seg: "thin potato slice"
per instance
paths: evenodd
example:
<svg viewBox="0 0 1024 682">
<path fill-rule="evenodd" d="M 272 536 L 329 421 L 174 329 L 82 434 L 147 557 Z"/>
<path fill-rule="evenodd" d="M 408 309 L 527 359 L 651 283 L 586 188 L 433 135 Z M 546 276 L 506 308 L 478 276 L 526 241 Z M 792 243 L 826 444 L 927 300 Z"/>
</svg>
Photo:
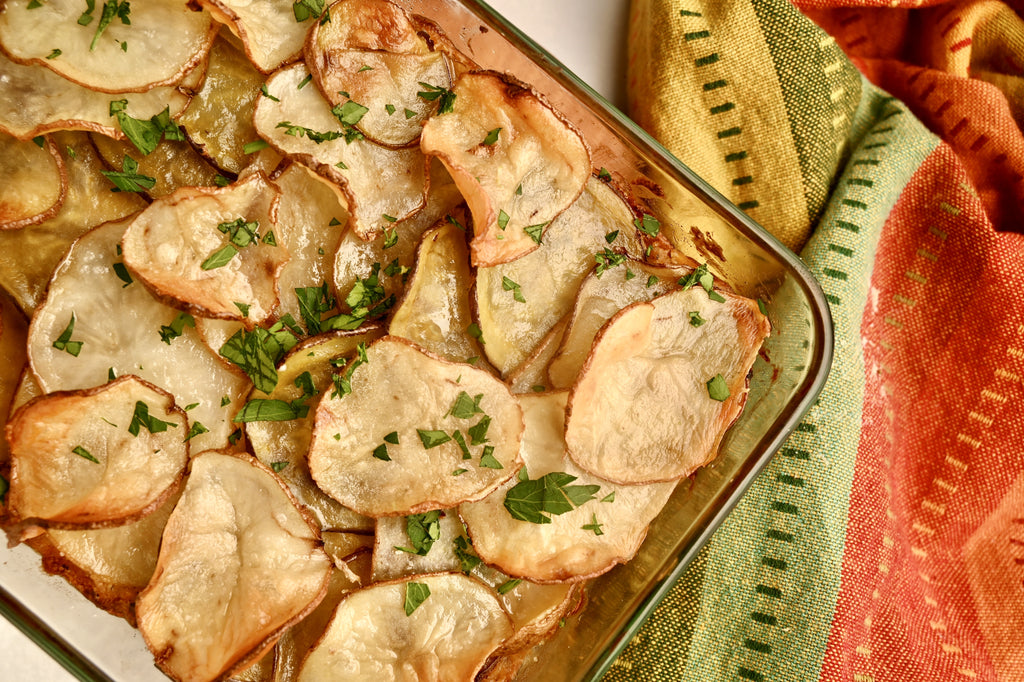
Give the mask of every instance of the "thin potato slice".
<svg viewBox="0 0 1024 682">
<path fill-rule="evenodd" d="M 133 193 L 111 192 L 112 184 L 99 172 L 106 169 L 85 133 L 68 132 L 54 134 L 52 138 L 64 157 L 69 179 L 67 195 L 61 210 L 52 218 L 42 223 L 14 231 L 0 231 L 0 284 L 11 294 L 23 311 L 30 314 L 39 304 L 56 267 L 74 240 L 100 223 L 125 217 L 145 207 L 145 201 Z"/>
<path fill-rule="evenodd" d="M 473 321 L 468 293 L 472 284 L 472 273 L 469 261 L 465 230 L 455 222 L 445 222 L 425 234 L 421 242 L 415 267 L 402 300 L 393 313 L 388 333 L 412 340 L 434 353 L 454 362 L 463 362 L 481 355 L 479 343 L 466 332 Z"/>
<path fill-rule="evenodd" d="M 632 303 L 650 300 L 667 292 L 676 286 L 676 280 L 686 271 L 649 266 L 635 261 L 627 260 L 620 265 L 603 272 L 596 271 L 586 278 L 577 293 L 569 323 L 560 347 L 550 362 L 548 370 L 551 387 L 558 389 L 567 389 L 573 384 L 591 349 L 594 339 L 601 327 L 621 309 Z"/>
<path fill-rule="evenodd" d="M 18 140 L 0 132 L 0 230 L 16 229 L 42 222 L 50 218 L 60 210 L 66 195 L 68 179 L 63 159 L 52 140 L 47 138 L 40 144 Z"/>
<path fill-rule="evenodd" d="M 327 69 L 330 65 L 330 51 L 337 49 L 375 50 L 396 53 L 425 54 L 430 51 L 430 46 L 423 36 L 428 25 L 421 17 L 410 15 L 401 8 L 387 0 L 339 0 L 328 7 L 330 21 L 318 24 L 310 31 L 305 54 L 306 60 L 314 71 Z"/>
<path fill-rule="evenodd" d="M 747 396 L 747 377 L 761 345 L 769 333 L 769 323 L 753 300 L 726 293 L 724 302 L 713 301 L 701 286 L 673 291 L 648 303 L 636 303 L 617 314 L 602 330 L 571 393 L 567 409 L 565 437 L 570 457 L 581 467 L 607 479 L 626 484 L 672 480 L 687 476 L 714 458 L 725 431 L 739 415 Z"/>
<path fill-rule="evenodd" d="M 414 517 L 383 517 L 376 520 L 372 575 L 373 582 L 378 582 L 430 573 L 460 571 L 460 562 L 455 550 L 455 539 L 464 536 L 464 528 L 456 510 L 438 510 Z M 410 533 L 410 527 L 422 528 L 427 538 L 415 543 Z"/>
<path fill-rule="evenodd" d="M 208 10 L 217 20 L 227 24 L 244 45 L 249 61 L 264 73 L 269 73 L 284 64 L 297 60 L 301 55 L 304 42 L 310 26 L 318 21 L 320 17 L 313 17 L 298 23 L 293 8 L 295 4 L 292 0 L 262 0 L 255 2 L 248 0 L 199 0 L 199 4 Z"/>
<path fill-rule="evenodd" d="M 451 70 L 446 56 L 441 51 L 424 54 L 400 54 L 363 50 L 333 50 L 324 55 L 325 68 L 319 72 L 313 71 L 322 93 L 331 105 L 344 105 L 350 101 L 368 109 L 363 114 L 356 126 L 370 141 L 393 147 L 409 146 L 418 140 L 425 120 L 438 106 L 438 99 L 426 99 L 417 95 L 426 90 L 421 83 L 426 83 L 435 88 L 450 88 L 452 79 Z"/>
<path fill-rule="evenodd" d="M 337 187 L 321 178 L 301 164 L 292 164 L 274 178 L 274 183 L 282 192 L 279 206 L 278 221 L 282 228 L 279 240 L 289 251 L 291 258 L 279 273 L 278 283 L 280 302 L 275 314 L 279 318 L 288 313 L 297 321 L 303 320 L 295 290 L 299 288 L 318 287 L 332 284 L 335 254 L 343 237 L 347 214 L 343 197 Z"/>
<path fill-rule="evenodd" d="M 514 518 L 504 505 L 507 493 L 519 480 L 509 481 L 481 501 L 460 505 L 459 512 L 467 526 L 475 550 L 483 560 L 510 575 L 538 582 L 580 581 L 599 575 L 632 558 L 646 535 L 647 527 L 671 495 L 675 482 L 638 486 L 620 486 L 596 477 L 579 468 L 566 456 L 563 435 L 567 394 L 561 391 L 520 397 L 527 425 L 522 452 L 524 467 L 533 481 L 553 472 L 563 472 L 576 478 L 571 485 L 599 485 L 595 498 L 559 515 L 550 515 L 550 523 L 534 523 Z"/>
<path fill-rule="evenodd" d="M 184 188 L 154 203 L 131 222 L 123 237 L 124 262 L 157 295 L 202 316 L 246 321 L 258 325 L 269 316 L 278 302 L 277 276 L 289 258 L 288 250 L 277 237 L 277 208 L 280 192 L 260 171 L 224 188 Z"/>
<path fill-rule="evenodd" d="M 11 412 L 20 405 L 15 404 L 27 363 L 27 353 L 26 346 L 28 323 L 7 294 L 0 289 L 0 356 L 3 360 L 0 364 L 0 417 L 6 423 Z M 8 461 L 9 452 L 6 438 L 0 438 L 0 468 Z"/>
<path fill-rule="evenodd" d="M 171 395 L 131 375 L 92 390 L 52 393 L 36 399 L 18 410 L 6 427 L 12 462 L 8 509 L 13 518 L 66 528 L 93 528 L 122 524 L 139 519 L 160 506 L 175 490 L 183 475 L 188 458 L 188 420 Z"/>
<path fill-rule="evenodd" d="M 352 230 L 346 231 L 337 250 L 334 265 L 334 283 L 336 291 L 342 296 L 346 296 L 356 284 L 358 279 L 365 279 L 372 275 L 375 265 L 379 268 L 378 281 L 388 294 L 400 295 L 406 283 L 411 269 L 414 265 L 417 251 L 422 235 L 448 215 L 453 215 L 455 210 L 464 200 L 441 163 L 434 160 L 431 164 L 430 190 L 425 208 L 411 218 L 401 222 L 370 241 L 363 240 Z"/>
<path fill-rule="evenodd" d="M 165 196 L 182 187 L 199 186 L 215 186 L 219 172 L 205 160 L 189 143 L 182 141 L 163 140 L 149 155 L 141 156 L 135 146 L 127 141 L 116 140 L 104 135 L 92 134 L 91 139 L 102 158 L 111 169 L 119 170 L 123 167 L 125 156 L 130 157 L 138 162 L 138 172 L 155 180 L 155 185 L 145 192 L 148 197 L 155 198 Z"/>
<path fill-rule="evenodd" d="M 135 603 L 139 593 L 147 585 L 155 570 L 161 537 L 168 518 L 180 495 L 180 488 L 156 510 L 135 522 L 120 526 L 89 530 L 61 530 L 51 528 L 26 542 L 41 555 L 43 569 L 50 574 L 61 575 L 87 598 L 101 608 L 135 625 Z"/>
<path fill-rule="evenodd" d="M 519 447 L 523 426 L 520 407 L 505 385 L 483 370 L 442 360 L 397 337 L 383 337 L 368 348 L 363 363 L 352 362 L 344 372 L 350 379 L 351 393 L 323 399 L 317 410 L 309 461 L 312 477 L 327 494 L 362 514 L 375 517 L 408 514 L 453 507 L 461 501 L 479 499 L 511 477 L 519 467 Z M 467 448 L 460 448 L 460 437 Z"/>
<path fill-rule="evenodd" d="M 353 682 L 402 679 L 426 682 L 445 682 L 455 680 L 472 680 L 487 658 L 512 631 L 509 619 L 489 589 L 474 579 L 460 574 L 441 574 L 418 577 L 396 582 L 378 584 L 351 594 L 340 603 L 323 637 L 303 662 L 298 678 L 300 682 L 325 682 L 343 679 Z M 430 595 L 407 615 L 410 584 L 425 586 Z"/>
<path fill-rule="evenodd" d="M 82 19 L 84 6 L 75 0 L 50 0 L 40 3 L 29 0 L 7 0 L 0 13 L 0 47 L 15 61 L 42 65 L 69 80 L 94 90 L 111 93 L 144 92 L 154 87 L 176 83 L 203 60 L 216 34 L 217 27 L 208 13 L 192 11 L 185 0 L 149 0 L 131 5 L 124 15 L 113 19 L 102 32 L 98 32 L 99 16 L 87 23 Z M 48 58 L 55 48 L 60 50 L 59 56 Z"/>
<path fill-rule="evenodd" d="M 323 550 L 317 530 L 300 511 L 284 485 L 269 470 L 250 457 L 208 451 L 195 456 L 183 494 L 166 524 L 155 574 L 139 598 L 137 610 L 138 626 L 162 671 L 181 682 L 213 680 L 248 666 L 279 638 L 283 630 L 313 610 L 327 592 L 332 562 Z"/>
<path fill-rule="evenodd" d="M 246 424 L 246 433 L 256 458 L 276 470 L 298 500 L 317 520 L 322 529 L 344 531 L 373 529 L 373 520 L 358 514 L 340 504 L 320 490 L 311 478 L 306 457 L 310 443 L 316 409 L 325 391 L 332 390 L 332 376 L 336 369 L 332 362 L 345 361 L 356 354 L 358 344 L 367 343 L 384 334 L 380 327 L 350 332 L 329 332 L 311 337 L 292 349 L 278 368 L 278 384 L 268 396 L 254 389 L 252 398 L 289 402 L 302 398 L 304 391 L 295 381 L 307 373 L 316 394 L 305 401 L 310 410 L 307 416 L 285 421 L 254 421 Z"/>
<path fill-rule="evenodd" d="M 514 260 L 537 248 L 548 225 L 580 195 L 591 172 L 589 150 L 577 131 L 554 111 L 528 86 L 494 72 L 470 72 L 459 77 L 453 88 L 455 98 L 453 111 L 430 116 L 423 129 L 420 146 L 426 154 L 438 156 L 444 163 L 465 197 L 473 215 L 474 233 L 471 249 L 474 265 L 489 266 Z"/>
<path fill-rule="evenodd" d="M 104 224 L 78 240 L 61 264 L 50 285 L 45 303 L 38 308 L 29 329 L 29 353 L 31 366 L 44 392 L 89 388 L 105 383 L 111 375 L 134 374 L 172 393 L 178 406 L 196 406 L 188 412 L 190 421 L 209 430 L 191 439 L 192 448 L 225 447 L 236 426 L 230 421 L 250 384 L 247 378 L 229 370 L 210 352 L 192 327 L 184 323 L 180 336 L 161 343 L 161 327 L 170 327 L 182 313 L 157 301 L 138 281 L 127 285 L 114 268 L 121 260 L 116 251 L 127 221 Z M 76 320 L 69 341 L 82 344 L 76 356 L 53 345 L 66 331 L 73 315 Z"/>
<path fill-rule="evenodd" d="M 548 368 L 551 361 L 560 348 L 564 334 L 568 327 L 569 315 L 558 321 L 538 344 L 531 355 L 525 359 L 521 365 L 510 372 L 506 380 L 514 394 L 543 392 L 552 388 L 548 375 Z"/>
<path fill-rule="evenodd" d="M 184 83 L 181 87 L 167 86 L 125 96 L 95 91 L 66 80 L 43 66 L 17 64 L 0 53 L 0 130 L 23 140 L 28 140 L 40 134 L 62 130 L 78 130 L 93 131 L 117 138 L 124 137 L 115 119 L 110 113 L 110 101 L 127 99 L 126 114 L 134 118 L 146 120 L 167 108 L 172 117 L 177 116 L 189 103 L 190 95 Z"/>
<path fill-rule="evenodd" d="M 280 152 L 306 165 L 341 187 L 348 201 L 351 227 L 362 239 L 371 240 L 396 222 L 408 218 L 423 207 L 427 188 L 427 160 L 418 149 L 390 150 L 363 139 L 357 139 L 348 131 L 349 142 L 340 121 L 315 87 L 300 86 L 310 75 L 303 64 L 295 64 L 275 72 L 265 84 L 270 97 L 259 97 L 254 116 L 254 124 L 259 134 Z M 335 138 L 321 140 L 321 134 Z"/>
<path fill-rule="evenodd" d="M 525 359 L 557 322 L 571 311 L 579 287 L 594 265 L 595 255 L 627 241 L 632 228 L 633 213 L 621 198 L 604 182 L 591 178 L 580 196 L 550 224 L 539 247 L 530 253 L 511 262 L 477 269 L 476 301 L 480 327 L 486 341 L 485 350 L 488 358 L 505 376 Z"/>
</svg>

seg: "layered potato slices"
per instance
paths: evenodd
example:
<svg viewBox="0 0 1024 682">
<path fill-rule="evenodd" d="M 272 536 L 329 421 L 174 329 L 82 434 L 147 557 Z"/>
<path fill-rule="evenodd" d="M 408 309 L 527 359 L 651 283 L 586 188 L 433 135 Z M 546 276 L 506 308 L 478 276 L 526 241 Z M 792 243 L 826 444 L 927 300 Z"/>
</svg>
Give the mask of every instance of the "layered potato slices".
<svg viewBox="0 0 1024 682">
<path fill-rule="evenodd" d="M 44 571 L 60 575 L 99 607 L 137 626 L 160 671 L 180 682 L 330 680 L 511 680 L 531 651 L 582 610 L 589 581 L 636 556 L 652 522 L 686 477 L 713 460 L 746 401 L 749 374 L 770 328 L 762 306 L 717 281 L 710 266 L 684 259 L 650 216 L 592 161 L 589 145 L 573 124 L 515 75 L 483 70 L 450 42 L 430 19 L 410 13 L 399 0 L 146 0 L 0 0 L 0 411 L 6 422 L 0 449 L 0 522 L 10 539 L 38 550 Z"/>
</svg>

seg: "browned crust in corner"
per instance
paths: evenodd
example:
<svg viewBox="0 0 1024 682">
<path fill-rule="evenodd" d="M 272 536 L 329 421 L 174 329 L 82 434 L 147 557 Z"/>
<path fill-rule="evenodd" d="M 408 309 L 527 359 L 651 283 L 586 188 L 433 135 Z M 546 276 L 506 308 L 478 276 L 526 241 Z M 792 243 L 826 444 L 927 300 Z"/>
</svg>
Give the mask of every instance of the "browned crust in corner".
<svg viewBox="0 0 1024 682">
<path fill-rule="evenodd" d="M 93 530 L 121 526 L 138 521 L 161 507 L 181 486 L 187 467 L 183 468 L 168 487 L 145 507 L 127 516 L 91 522 L 75 522 L 21 517 L 12 503 L 16 502 L 16 495 L 18 474 L 17 459 L 12 451 L 10 465 L 10 490 L 4 507 L 5 515 L 0 521 L 9 531 L 12 526 L 30 523 L 41 527 L 68 530 Z M 70 397 L 87 397 L 101 393 L 121 383 L 135 381 L 163 396 L 169 401 L 166 411 L 180 415 L 185 433 L 189 430 L 189 420 L 186 412 L 175 404 L 174 396 L 162 388 L 132 374 L 125 374 L 108 383 L 86 389 L 53 392 L 35 397 L 12 413 L 4 429 L 7 443 L 14 442 L 16 433 L 20 430 L 25 415 L 38 403 Z M 190 441 L 184 441 L 186 463 L 190 458 Z"/>
<path fill-rule="evenodd" d="M 36 215 L 6 222 L 0 222 L 0 231 L 18 229 L 42 223 L 56 215 L 62 208 L 68 191 L 69 181 L 66 165 L 62 156 L 54 142 L 50 137 L 45 137 L 46 149 L 54 159 L 57 165 L 60 178 L 60 193 L 54 204 Z"/>
</svg>

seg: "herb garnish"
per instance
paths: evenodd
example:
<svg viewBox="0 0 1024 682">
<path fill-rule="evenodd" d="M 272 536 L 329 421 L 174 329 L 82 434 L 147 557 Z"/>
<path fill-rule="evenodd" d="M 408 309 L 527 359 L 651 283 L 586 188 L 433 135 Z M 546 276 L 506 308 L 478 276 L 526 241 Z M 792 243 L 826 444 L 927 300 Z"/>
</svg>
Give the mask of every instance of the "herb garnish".
<svg viewBox="0 0 1024 682">
<path fill-rule="evenodd" d="M 331 395 L 331 398 L 340 397 L 342 398 L 352 392 L 351 382 L 353 374 L 358 367 L 368 362 L 368 358 L 365 343 L 360 342 L 357 347 L 357 357 L 351 361 L 345 373 L 333 375 L 332 380 L 335 388 Z"/>
<path fill-rule="evenodd" d="M 645 213 L 641 218 L 634 220 L 634 226 L 643 233 L 651 237 L 655 237 L 659 235 L 661 224 L 655 217 Z"/>
<path fill-rule="evenodd" d="M 715 401 L 723 402 L 731 395 L 727 383 L 722 375 L 718 374 L 707 382 L 706 384 L 709 397 Z"/>
<path fill-rule="evenodd" d="M 296 22 L 300 23 L 307 20 L 312 17 L 319 18 L 324 13 L 325 5 L 324 0 L 299 0 L 293 4 L 293 12 Z"/>
<path fill-rule="evenodd" d="M 706 320 L 701 317 L 699 311 L 691 311 L 687 313 L 690 326 L 698 327 L 705 324 Z"/>
<path fill-rule="evenodd" d="M 522 293 L 520 284 L 517 283 L 506 276 L 503 276 L 502 281 L 502 288 L 506 291 L 512 291 L 514 300 L 524 303 L 526 302 L 525 298 Z"/>
<path fill-rule="evenodd" d="M 58 350 L 64 351 L 75 357 L 79 356 L 84 342 L 71 340 L 74 331 L 76 319 L 74 313 L 72 313 L 69 323 L 53 343 L 52 346 Z"/>
<path fill-rule="evenodd" d="M 699 283 L 707 294 L 709 299 L 721 303 L 725 302 L 725 298 L 713 289 L 714 277 L 709 271 L 706 263 L 699 266 L 687 276 L 679 279 L 678 283 L 682 288 L 687 289 Z"/>
<path fill-rule="evenodd" d="M 429 430 L 417 429 L 417 433 L 425 449 L 431 449 L 439 446 L 452 440 L 451 436 L 445 432 L 440 430 Z"/>
<path fill-rule="evenodd" d="M 626 256 L 606 248 L 602 252 L 596 253 L 594 257 L 596 262 L 595 275 L 599 278 L 605 271 L 623 264 L 626 260 Z"/>
<path fill-rule="evenodd" d="M 439 100 L 438 115 L 452 112 L 456 96 L 454 92 L 448 89 L 422 82 L 418 84 L 426 90 L 417 92 L 417 97 L 429 101 Z"/>
<path fill-rule="evenodd" d="M 195 328 L 196 325 L 194 317 L 190 314 L 181 311 L 169 325 L 164 325 L 160 327 L 159 334 L 162 341 L 169 345 L 174 338 L 181 336 L 186 325 Z"/>
<path fill-rule="evenodd" d="M 472 547 L 471 542 L 465 537 L 460 535 L 454 539 L 454 552 L 460 563 L 460 569 L 465 575 L 469 575 L 482 561 L 476 554 Z"/>
<path fill-rule="evenodd" d="M 71 450 L 72 452 L 77 455 L 92 462 L 99 464 L 101 462 L 87 450 L 81 446 L 77 446 Z"/>
<path fill-rule="evenodd" d="M 134 412 L 128 430 L 133 436 L 138 436 L 142 427 L 144 427 L 151 433 L 158 433 L 166 431 L 168 426 L 178 428 L 176 423 L 164 421 L 150 415 L 148 405 L 142 401 L 137 401 L 135 405 Z"/>
<path fill-rule="evenodd" d="M 121 130 L 129 140 L 143 155 L 147 155 L 154 151 L 162 139 L 177 141 L 184 141 L 185 137 L 183 131 L 170 117 L 169 107 L 147 120 L 137 119 L 127 114 L 126 110 L 128 103 L 127 99 L 109 101 L 109 115 L 116 117 Z"/>
<path fill-rule="evenodd" d="M 220 348 L 219 354 L 237 366 L 250 377 L 257 389 L 269 394 L 277 384 L 277 374 L 276 365 L 286 352 L 296 345 L 297 341 L 296 335 L 286 328 L 284 322 L 280 321 L 268 329 L 257 327 L 251 331 L 240 329 Z"/>
<path fill-rule="evenodd" d="M 404 607 L 405 615 L 410 616 L 430 595 L 429 586 L 423 583 L 409 582 L 406 585 L 406 589 Z"/>
<path fill-rule="evenodd" d="M 482 142 L 482 145 L 488 146 L 492 146 L 498 141 L 500 132 L 503 128 L 499 127 L 489 131 L 486 136 Z"/>
<path fill-rule="evenodd" d="M 596 536 L 600 536 L 604 534 L 602 527 L 604 525 L 597 521 L 596 514 L 592 514 L 592 519 L 590 523 L 586 524 L 581 527 L 584 530 L 589 530 L 593 532 Z"/>
<path fill-rule="evenodd" d="M 516 588 L 522 581 L 522 579 L 515 578 L 517 579 L 510 579 L 504 582 L 496 588 L 497 593 L 502 595 L 506 594 Z"/>
<path fill-rule="evenodd" d="M 125 155 L 122 161 L 122 171 L 111 171 L 101 170 L 100 172 L 116 186 L 111 189 L 112 193 L 122 191 L 129 192 L 141 192 L 153 188 L 157 182 L 154 178 L 138 173 L 138 163 L 129 156 Z"/>
<path fill-rule="evenodd" d="M 424 513 L 406 516 L 406 532 L 412 547 L 403 547 L 395 546 L 396 550 L 423 556 L 427 554 L 436 540 L 440 539 L 440 525 L 441 511 L 435 510 Z"/>
<path fill-rule="evenodd" d="M 545 228 L 550 223 L 547 222 L 539 224 L 524 227 L 524 230 L 537 245 L 541 244 L 541 238 Z"/>
<path fill-rule="evenodd" d="M 191 427 L 187 435 L 184 440 L 186 442 L 199 435 L 208 432 L 208 430 L 204 425 L 199 422 L 194 422 Z"/>
<path fill-rule="evenodd" d="M 600 488 L 598 485 L 570 485 L 577 477 L 563 472 L 551 472 L 536 480 L 530 480 L 524 470 L 520 471 L 519 482 L 506 493 L 504 505 L 513 518 L 536 524 L 551 524 L 551 515 L 561 515 L 593 499 Z"/>
</svg>

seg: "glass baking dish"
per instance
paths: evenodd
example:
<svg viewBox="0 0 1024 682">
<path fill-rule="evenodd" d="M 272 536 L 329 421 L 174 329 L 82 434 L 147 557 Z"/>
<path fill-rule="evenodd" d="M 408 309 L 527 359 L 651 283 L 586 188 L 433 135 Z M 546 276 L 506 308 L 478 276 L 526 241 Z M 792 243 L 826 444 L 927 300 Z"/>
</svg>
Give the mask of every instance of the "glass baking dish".
<svg viewBox="0 0 1024 682">
<path fill-rule="evenodd" d="M 398 4 L 437 23 L 456 47 L 482 67 L 508 72 L 535 88 L 581 131 L 591 146 L 594 168 L 606 168 L 639 208 L 656 216 L 678 249 L 703 262 L 738 292 L 765 302 L 773 331 L 753 369 L 746 409 L 725 438 L 719 459 L 680 485 L 633 560 L 590 582 L 585 610 L 567 621 L 554 638 L 533 651 L 517 679 L 529 681 L 596 680 L 601 676 L 797 424 L 824 385 L 832 355 L 832 327 L 823 293 L 800 260 L 596 93 L 484 3 L 476 0 L 393 0 Z M 98 609 L 60 578 L 44 575 L 35 551 L 21 546 L 0 549 L 0 612 L 78 678 L 85 680 L 164 680 L 138 633 L 126 623 Z"/>
</svg>

